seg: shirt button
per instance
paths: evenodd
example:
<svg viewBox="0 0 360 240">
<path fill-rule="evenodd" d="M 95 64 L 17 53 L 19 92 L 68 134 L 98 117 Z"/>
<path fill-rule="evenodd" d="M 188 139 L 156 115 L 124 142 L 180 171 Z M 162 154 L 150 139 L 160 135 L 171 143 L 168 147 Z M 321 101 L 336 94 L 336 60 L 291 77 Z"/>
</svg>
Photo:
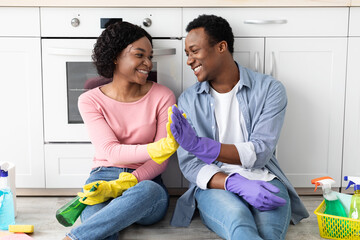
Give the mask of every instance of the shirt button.
<svg viewBox="0 0 360 240">
<path fill-rule="evenodd" d="M 212 126 L 213 129 L 216 127 Z"/>
<path fill-rule="evenodd" d="M 211 103 L 211 106 L 213 106 L 213 103 Z"/>
</svg>

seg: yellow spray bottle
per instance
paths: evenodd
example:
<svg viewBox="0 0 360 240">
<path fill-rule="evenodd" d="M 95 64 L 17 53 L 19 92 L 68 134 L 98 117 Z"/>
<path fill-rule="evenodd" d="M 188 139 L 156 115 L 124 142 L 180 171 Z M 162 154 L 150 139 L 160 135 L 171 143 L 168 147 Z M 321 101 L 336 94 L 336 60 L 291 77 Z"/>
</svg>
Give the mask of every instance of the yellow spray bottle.
<svg viewBox="0 0 360 240">
<path fill-rule="evenodd" d="M 317 186 L 322 186 L 323 195 L 325 202 L 326 207 L 324 213 L 326 214 L 338 216 L 343 217 L 347 217 L 347 215 L 343 206 L 338 198 L 335 193 L 335 192 L 332 191 L 331 187 L 335 182 L 336 181 L 332 178 L 327 176 L 325 177 L 318 178 L 311 180 L 311 184 L 315 184 L 315 191 L 317 190 Z"/>
<path fill-rule="evenodd" d="M 349 217 L 355 219 L 360 219 L 360 177 L 346 176 L 344 176 L 344 180 L 347 181 L 349 180 L 349 183 L 346 189 L 347 189 L 352 185 L 354 185 L 354 193 L 351 199 L 351 203 L 350 208 Z"/>
</svg>

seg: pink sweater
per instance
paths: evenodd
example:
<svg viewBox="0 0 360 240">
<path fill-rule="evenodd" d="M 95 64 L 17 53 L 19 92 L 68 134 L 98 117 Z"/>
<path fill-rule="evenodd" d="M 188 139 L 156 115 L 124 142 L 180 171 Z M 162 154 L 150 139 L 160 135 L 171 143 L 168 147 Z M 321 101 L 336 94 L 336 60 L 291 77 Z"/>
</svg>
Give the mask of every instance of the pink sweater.
<svg viewBox="0 0 360 240">
<path fill-rule="evenodd" d="M 157 83 L 153 83 L 152 87 L 146 95 L 138 101 L 129 103 L 117 101 L 108 97 L 102 93 L 99 87 L 95 88 L 84 93 L 79 98 L 78 105 L 80 112 L 88 131 L 92 143 L 95 148 L 95 155 L 93 161 L 93 168 L 101 166 L 110 166 L 136 169 L 133 173 L 139 181 L 152 179 L 163 172 L 166 168 L 168 160 L 160 165 L 151 160 L 147 152 L 147 144 L 154 142 L 166 136 L 167 111 L 169 106 L 175 104 L 175 97 L 172 91 L 166 87 Z"/>
</svg>

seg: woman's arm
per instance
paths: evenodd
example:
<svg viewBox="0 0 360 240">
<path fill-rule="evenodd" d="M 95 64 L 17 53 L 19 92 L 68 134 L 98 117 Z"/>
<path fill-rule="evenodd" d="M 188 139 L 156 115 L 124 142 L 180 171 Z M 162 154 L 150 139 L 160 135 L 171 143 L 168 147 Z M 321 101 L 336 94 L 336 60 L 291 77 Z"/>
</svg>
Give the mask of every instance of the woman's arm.
<svg viewBox="0 0 360 240">
<path fill-rule="evenodd" d="M 104 159 L 110 162 L 114 165 L 123 165 L 144 163 L 151 160 L 147 148 L 147 144 L 122 144 L 119 140 L 117 134 L 127 134 L 128 120 L 130 125 L 135 121 L 144 121 L 143 128 L 136 132 L 137 136 L 132 134 L 128 136 L 136 141 L 143 141 L 151 143 L 160 139 L 166 137 L 167 108 L 175 103 L 175 98 L 173 93 L 169 90 L 166 92 L 153 91 L 154 97 L 150 99 L 144 111 L 139 110 L 140 116 L 149 117 L 156 123 L 156 127 L 151 127 L 145 124 L 147 119 L 140 119 L 139 116 L 131 116 L 124 122 L 118 123 L 118 119 L 127 113 L 113 111 L 115 109 L 105 109 L 101 106 L 107 106 L 106 102 L 101 104 L 97 103 L 98 98 L 85 95 L 80 96 L 78 105 L 79 109 L 89 133 L 90 138 L 96 150 L 96 157 L 99 159 Z"/>
</svg>

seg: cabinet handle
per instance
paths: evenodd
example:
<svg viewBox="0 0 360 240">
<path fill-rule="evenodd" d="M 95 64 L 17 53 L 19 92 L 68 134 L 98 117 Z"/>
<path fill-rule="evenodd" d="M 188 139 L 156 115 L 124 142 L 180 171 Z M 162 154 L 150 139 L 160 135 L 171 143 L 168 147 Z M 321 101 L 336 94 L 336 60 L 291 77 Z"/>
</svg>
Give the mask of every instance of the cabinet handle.
<svg viewBox="0 0 360 240">
<path fill-rule="evenodd" d="M 81 49 L 63 48 L 48 48 L 48 53 L 52 55 L 72 56 L 91 56 L 92 54 L 92 50 L 90 49 Z"/>
<path fill-rule="evenodd" d="M 276 78 L 276 68 L 275 57 L 275 53 L 273 52 L 271 53 L 270 62 L 270 70 L 271 68 L 270 75 L 275 78 Z"/>
<path fill-rule="evenodd" d="M 171 48 L 167 49 L 153 49 L 153 56 L 159 56 L 172 55 L 176 55 L 176 49 L 174 48 Z"/>
<path fill-rule="evenodd" d="M 259 52 L 255 52 L 255 69 L 253 69 L 257 72 L 259 72 L 260 61 Z"/>
<path fill-rule="evenodd" d="M 49 48 L 48 50 L 49 54 L 55 55 L 70 56 L 91 56 L 92 54 L 92 49 L 82 49 L 62 48 Z M 176 54 L 176 49 L 174 48 L 171 48 L 167 49 L 153 49 L 153 56 L 157 56 L 174 55 Z"/>
<path fill-rule="evenodd" d="M 286 24 L 287 22 L 287 20 L 286 19 L 272 20 L 259 20 L 253 19 L 255 20 L 244 20 L 244 24 Z"/>
</svg>

